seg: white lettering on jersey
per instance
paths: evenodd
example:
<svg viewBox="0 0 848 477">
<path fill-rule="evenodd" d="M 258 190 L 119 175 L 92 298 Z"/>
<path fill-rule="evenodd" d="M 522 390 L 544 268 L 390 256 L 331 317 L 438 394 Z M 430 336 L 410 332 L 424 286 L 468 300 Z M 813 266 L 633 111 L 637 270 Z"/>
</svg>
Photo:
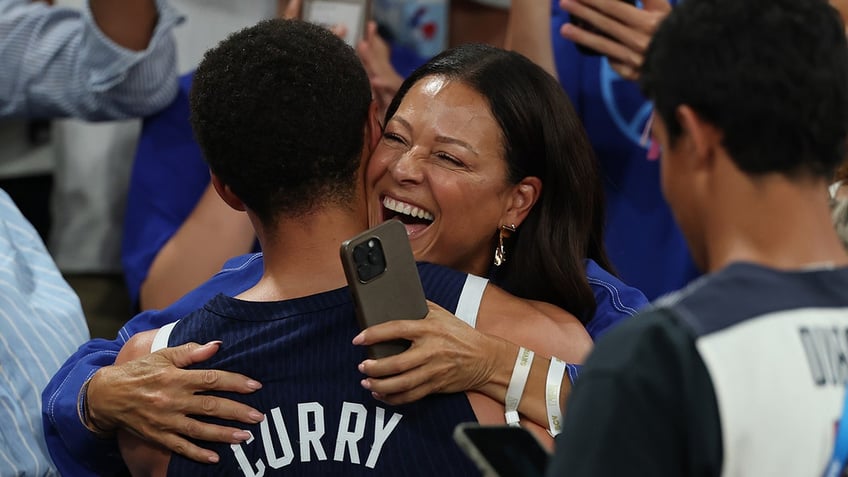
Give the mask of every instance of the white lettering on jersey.
<svg viewBox="0 0 848 477">
<path fill-rule="evenodd" d="M 323 407 L 319 402 L 298 403 L 298 415 L 300 450 L 300 454 L 301 462 L 307 462 L 311 461 L 310 445 L 314 450 L 318 460 L 326 460 L 327 456 L 320 441 L 325 432 L 323 415 Z M 314 429 L 309 430 L 309 417 L 311 414 L 314 419 Z"/>
<path fill-rule="evenodd" d="M 255 473 L 253 468 L 248 460 L 246 455 L 240 444 L 234 444 L 230 446 L 241 469 L 245 477 L 259 477 L 264 476 L 265 470 L 265 466 L 261 459 L 256 462 L 257 469 Z M 248 445 L 254 441 L 252 432 L 250 436 L 242 445 Z"/>
<path fill-rule="evenodd" d="M 366 467 L 373 468 L 375 467 L 383 445 L 386 441 L 391 433 L 396 427 L 402 418 L 401 414 L 394 413 L 391 417 L 388 423 L 384 427 L 385 411 L 382 407 L 376 407 L 375 430 L 375 439 L 366 463 Z"/>
<path fill-rule="evenodd" d="M 260 424 L 261 439 L 264 452 L 264 460 L 260 458 L 253 465 L 249 461 L 247 447 L 254 443 L 253 435 L 243 443 L 230 446 L 239 467 L 245 477 L 262 477 L 267 467 L 278 469 L 291 465 L 295 458 L 295 452 L 283 414 L 279 407 L 274 407 Z M 342 402 L 333 460 L 340 462 L 348 461 L 353 464 L 361 465 L 359 443 L 364 438 L 369 412 L 365 405 L 360 403 Z M 321 440 L 325 433 L 324 407 L 318 402 L 298 403 L 298 421 L 296 438 L 299 442 L 300 462 L 311 462 L 313 451 L 318 461 L 328 460 Z M 386 422 L 386 410 L 377 406 L 374 413 L 374 441 L 370 446 L 369 454 L 365 463 L 366 467 L 373 468 L 377 465 L 383 447 L 402 419 L 403 414 L 393 413 Z"/>
<path fill-rule="evenodd" d="M 357 403 L 343 402 L 334 455 L 334 460 L 339 462 L 343 461 L 346 447 L 350 455 L 350 462 L 356 464 L 360 463 L 358 448 L 356 444 L 364 435 L 365 426 L 367 417 L 367 411 L 364 405 Z M 350 432 L 350 421 L 352 416 L 355 416 L 355 428 Z"/>
<path fill-rule="evenodd" d="M 270 432 L 267 416 L 260 424 L 262 439 L 266 457 L 269 465 L 275 470 L 288 465 L 293 461 L 294 455 L 293 448 L 279 407 L 271 409 L 271 414 L 278 439 L 282 449 L 282 455 L 278 457 L 273 446 L 273 438 Z"/>
</svg>

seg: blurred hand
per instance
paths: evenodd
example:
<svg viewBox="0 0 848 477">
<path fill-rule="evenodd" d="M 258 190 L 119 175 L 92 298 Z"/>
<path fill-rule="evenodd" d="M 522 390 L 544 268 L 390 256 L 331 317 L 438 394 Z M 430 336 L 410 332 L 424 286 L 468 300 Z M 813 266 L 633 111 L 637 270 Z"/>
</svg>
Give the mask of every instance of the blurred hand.
<svg viewBox="0 0 848 477">
<path fill-rule="evenodd" d="M 668 0 L 643 0 L 643 9 L 618 0 L 560 0 L 560 6 L 571 14 L 585 20 L 609 37 L 590 32 L 580 28 L 571 23 L 567 23 L 562 26 L 560 32 L 563 37 L 597 51 L 607 56 L 613 69 L 626 79 L 634 80 L 638 79 L 645 53 L 653 35 L 660 23 L 671 10 Z"/>
<path fill-rule="evenodd" d="M 217 352 L 221 342 L 212 342 L 203 346 L 193 343 L 161 350 L 124 363 L 101 368 L 90 380 L 87 397 L 90 422 L 98 429 L 108 432 L 123 428 L 146 440 L 151 441 L 181 455 L 200 462 L 218 462 L 217 454 L 192 444 L 186 437 L 204 440 L 237 444 L 249 438 L 249 434 L 240 429 L 204 423 L 187 416 L 192 415 L 213 416 L 224 419 L 252 424 L 261 422 L 263 415 L 251 407 L 223 398 L 195 394 L 202 391 L 230 391 L 245 394 L 261 389 L 261 384 L 240 374 L 214 370 L 185 370 L 180 368 L 208 359 Z"/>
<path fill-rule="evenodd" d="M 378 106 L 378 117 L 382 122 L 389 105 L 403 82 L 403 78 L 399 75 L 390 62 L 390 49 L 388 45 L 377 33 L 377 26 L 375 22 L 369 20 L 363 39 L 358 42 L 356 49 L 370 80 L 373 97 L 376 101 Z"/>
<path fill-rule="evenodd" d="M 277 5 L 277 17 L 287 19 L 301 19 L 302 0 L 278 0 Z"/>
<path fill-rule="evenodd" d="M 366 345 L 394 339 L 405 339 L 412 342 L 411 348 L 401 354 L 376 360 L 368 359 L 359 365 L 359 370 L 368 376 L 360 384 L 372 392 L 376 398 L 393 405 L 412 402 L 434 393 L 448 393 L 475 390 L 486 384 L 495 370 L 496 358 L 508 345 L 499 338 L 479 332 L 436 304 L 428 301 L 429 313 L 424 320 L 397 320 L 373 326 L 361 332 L 352 342 L 357 345 Z"/>
<path fill-rule="evenodd" d="M 277 17 L 285 19 L 295 19 L 302 20 L 302 0 L 278 0 L 277 5 Z M 334 25 L 328 29 L 339 37 L 344 38 L 347 33 L 347 28 L 343 25 Z"/>
</svg>

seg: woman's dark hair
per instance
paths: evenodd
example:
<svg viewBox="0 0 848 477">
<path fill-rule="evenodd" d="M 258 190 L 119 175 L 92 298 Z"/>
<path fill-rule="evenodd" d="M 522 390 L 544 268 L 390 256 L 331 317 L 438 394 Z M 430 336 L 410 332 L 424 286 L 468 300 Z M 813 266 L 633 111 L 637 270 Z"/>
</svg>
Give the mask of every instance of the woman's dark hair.
<svg viewBox="0 0 848 477">
<path fill-rule="evenodd" d="M 493 115 L 500 127 L 510 183 L 515 184 L 529 176 L 539 177 L 543 184 L 539 199 L 517 232 L 510 238 L 506 264 L 493 270 L 492 280 L 516 296 L 552 303 L 572 313 L 585 323 L 591 319 L 597 305 L 585 273 L 584 258 L 591 258 L 608 271 L 614 271 L 606 253 L 603 240 L 604 215 L 604 194 L 595 157 L 584 129 L 569 99 L 558 82 L 541 68 L 520 54 L 484 45 L 462 45 L 442 53 L 415 71 L 403 84 L 387 110 L 385 122 L 392 118 L 409 89 L 421 79 L 433 76 L 459 81 L 475 90 L 486 99 Z M 493 250 L 497 230 L 493 230 Z"/>
</svg>

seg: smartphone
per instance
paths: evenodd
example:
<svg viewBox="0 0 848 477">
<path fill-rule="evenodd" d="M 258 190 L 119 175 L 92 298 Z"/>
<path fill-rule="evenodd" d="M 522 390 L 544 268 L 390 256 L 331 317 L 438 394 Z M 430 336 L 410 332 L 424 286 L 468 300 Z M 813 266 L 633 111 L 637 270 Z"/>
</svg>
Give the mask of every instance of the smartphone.
<svg viewBox="0 0 848 477">
<path fill-rule="evenodd" d="M 335 25 L 342 25 L 347 29 L 344 38 L 345 42 L 354 47 L 358 41 L 362 39 L 365 33 L 367 23 L 371 16 L 371 0 L 303 0 L 302 16 L 304 20 L 313 23 L 329 28 Z"/>
<path fill-rule="evenodd" d="M 504 425 L 482 425 L 475 423 L 462 423 L 455 428 L 453 437 L 456 442 L 478 467 L 485 477 L 509 477 L 513 476 L 532 477 L 544 477 L 550 456 L 548 452 L 530 432 L 523 428 Z"/>
<path fill-rule="evenodd" d="M 571 14 L 570 20 L 574 25 L 579 27 L 582 29 L 595 34 L 607 37 L 610 37 L 599 30 L 591 24 L 581 18 Z M 590 56 L 600 56 L 601 53 L 591 48 L 585 46 L 579 43 L 575 42 L 575 45 L 580 53 Z M 627 3 L 635 6 L 637 0 L 618 0 Z"/>
<path fill-rule="evenodd" d="M 346 278 L 354 300 L 358 322 L 362 329 L 384 322 L 401 319 L 420 319 L 426 317 L 428 310 L 424 293 L 405 227 L 398 220 L 389 220 L 346 241 L 341 246 L 341 258 Z M 409 341 L 389 341 L 369 346 L 369 355 L 376 359 L 400 353 L 409 348 Z"/>
</svg>

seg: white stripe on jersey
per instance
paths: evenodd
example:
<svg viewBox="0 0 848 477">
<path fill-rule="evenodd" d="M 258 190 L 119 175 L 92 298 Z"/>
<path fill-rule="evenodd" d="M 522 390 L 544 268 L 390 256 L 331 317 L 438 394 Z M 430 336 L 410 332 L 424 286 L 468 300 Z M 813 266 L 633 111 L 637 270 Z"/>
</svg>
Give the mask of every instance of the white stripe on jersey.
<svg viewBox="0 0 848 477">
<path fill-rule="evenodd" d="M 455 315 L 475 329 L 480 305 L 482 300 L 482 296 L 489 281 L 489 280 L 472 274 L 468 274 L 459 299 Z"/>
<path fill-rule="evenodd" d="M 848 369 L 836 370 L 834 366 L 848 367 L 845 357 L 848 350 L 848 308 L 804 308 L 766 314 L 698 338 L 696 345 L 710 374 L 714 386 L 720 416 L 724 457 L 722 475 L 727 477 L 760 475 L 777 476 L 821 475 L 829 459 L 835 437 L 835 424 L 839 421 L 843 406 L 844 384 L 816 379 L 824 360 L 833 373 L 848 376 Z M 804 330 L 839 330 L 831 333 L 839 339 L 822 342 L 819 350 L 811 348 L 810 340 L 802 337 Z M 828 351 L 835 355 L 828 359 Z"/>
</svg>

